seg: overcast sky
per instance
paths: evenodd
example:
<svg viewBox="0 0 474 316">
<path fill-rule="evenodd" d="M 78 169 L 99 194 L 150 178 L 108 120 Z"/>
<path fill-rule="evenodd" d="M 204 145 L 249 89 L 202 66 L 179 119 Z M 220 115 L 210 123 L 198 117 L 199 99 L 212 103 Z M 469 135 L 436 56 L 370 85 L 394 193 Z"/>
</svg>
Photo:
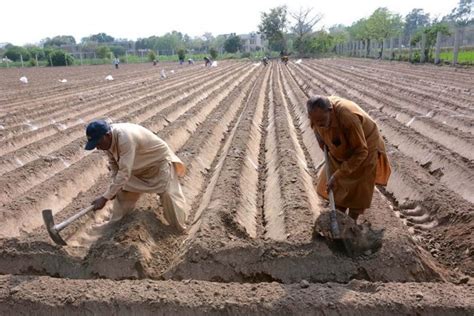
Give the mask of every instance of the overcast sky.
<svg viewBox="0 0 474 316">
<path fill-rule="evenodd" d="M 2 1 L 0 8 L 0 42 L 8 42 L 18 45 L 39 42 L 42 38 L 60 35 L 73 35 L 78 43 L 83 36 L 104 32 L 117 38 L 135 39 L 155 35 L 161 35 L 173 29 L 194 36 L 199 36 L 208 31 L 216 35 L 234 32 L 240 34 L 255 31 L 260 21 L 261 13 L 279 5 L 288 4 L 289 10 L 311 7 L 325 16 L 315 28 L 327 27 L 338 23 L 349 25 L 360 18 L 368 16 L 378 7 L 386 7 L 392 11 L 405 15 L 414 8 L 422 8 L 433 17 L 447 15 L 457 4 L 459 0 L 378 0 L 366 1 L 344 0 L 293 0 L 289 1 L 267 0 L 238 0 L 230 1 L 216 0 L 202 1 L 194 0 L 158 1 L 136 1 L 84 0 L 74 1 L 56 0 L 44 1 L 30 0 L 10 1 Z"/>
</svg>

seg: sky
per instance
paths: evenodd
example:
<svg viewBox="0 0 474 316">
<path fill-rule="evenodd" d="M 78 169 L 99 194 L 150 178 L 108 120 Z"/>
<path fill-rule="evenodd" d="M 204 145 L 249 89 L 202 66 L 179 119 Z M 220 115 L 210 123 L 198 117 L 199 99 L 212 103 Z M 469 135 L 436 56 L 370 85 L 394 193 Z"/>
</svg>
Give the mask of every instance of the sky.
<svg viewBox="0 0 474 316">
<path fill-rule="evenodd" d="M 267 0 L 245 0 L 225 1 L 221 0 L 199 1 L 194 0 L 162 1 L 137 1 L 83 0 L 79 1 L 51 0 L 42 1 L 32 0 L 2 1 L 0 8 L 0 43 L 7 42 L 19 45 L 39 43 L 41 39 L 58 35 L 73 35 L 78 43 L 82 37 L 104 32 L 116 38 L 125 38 L 134 40 L 154 35 L 162 35 L 169 31 L 176 30 L 191 36 L 200 36 L 206 32 L 210 32 L 214 35 L 233 33 L 242 34 L 256 31 L 261 17 L 261 12 L 267 12 L 270 8 L 287 4 L 289 11 L 296 11 L 300 8 L 313 8 L 313 12 L 323 14 L 323 19 L 316 25 L 316 29 L 337 24 L 349 25 L 358 19 L 369 16 L 377 7 L 386 7 L 391 11 L 404 16 L 414 8 L 422 8 L 433 17 L 447 15 L 457 4 L 459 0 L 415 0 L 379 0 L 365 1 L 343 0 L 293 0 L 289 1 Z"/>
</svg>

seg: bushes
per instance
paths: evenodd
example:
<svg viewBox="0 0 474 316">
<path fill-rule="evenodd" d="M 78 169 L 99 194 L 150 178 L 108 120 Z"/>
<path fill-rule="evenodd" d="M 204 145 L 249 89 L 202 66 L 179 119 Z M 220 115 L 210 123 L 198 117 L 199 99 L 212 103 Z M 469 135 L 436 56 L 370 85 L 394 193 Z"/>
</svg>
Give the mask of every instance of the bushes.
<svg viewBox="0 0 474 316">
<path fill-rule="evenodd" d="M 47 60 L 48 66 L 66 66 L 71 65 L 75 62 L 73 56 L 66 52 L 62 50 L 55 50 L 50 53 L 49 54 Z"/>
<path fill-rule="evenodd" d="M 251 57 L 251 53 L 249 52 L 244 52 L 242 53 L 241 54 L 241 58 L 250 58 Z"/>
<path fill-rule="evenodd" d="M 148 59 L 148 60 L 154 62 L 152 61 L 156 60 L 157 56 L 155 52 L 151 50 L 150 50 L 147 55 Z"/>
<path fill-rule="evenodd" d="M 109 46 L 110 49 L 115 57 L 117 57 L 124 56 L 126 52 L 125 48 L 121 46 Z"/>
<path fill-rule="evenodd" d="M 96 53 L 97 57 L 104 59 L 108 59 L 111 58 L 112 53 L 109 47 L 107 46 L 99 46 L 98 48 L 97 46 Z"/>
<path fill-rule="evenodd" d="M 218 51 L 214 48 L 211 48 L 209 51 L 210 54 L 212 59 L 214 60 L 216 59 L 218 55 Z"/>
<path fill-rule="evenodd" d="M 185 57 L 186 51 L 186 50 L 182 48 L 178 50 L 177 53 L 178 54 L 178 58 L 180 61 L 184 61 L 186 56 Z"/>
<path fill-rule="evenodd" d="M 30 55 L 28 51 L 28 50 L 23 47 L 15 46 L 11 46 L 5 51 L 4 56 L 5 57 L 6 57 L 12 61 L 20 61 L 22 56 L 23 60 L 23 61 L 27 61 L 30 59 Z"/>
</svg>

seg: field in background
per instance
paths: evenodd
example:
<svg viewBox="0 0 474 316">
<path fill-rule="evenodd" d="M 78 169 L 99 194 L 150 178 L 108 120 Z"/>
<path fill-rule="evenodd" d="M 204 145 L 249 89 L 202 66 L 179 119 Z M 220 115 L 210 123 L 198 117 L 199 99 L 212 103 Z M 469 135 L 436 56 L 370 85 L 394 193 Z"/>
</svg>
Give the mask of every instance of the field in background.
<svg viewBox="0 0 474 316">
<path fill-rule="evenodd" d="M 209 69 L 201 63 L 180 66 L 176 63 L 123 64 L 117 71 L 112 65 L 73 67 L 0 69 L 0 275 L 0 314 L 13 305 L 17 311 L 33 309 L 39 313 L 81 313 L 86 306 L 90 312 L 145 313 L 150 306 L 172 313 L 304 313 L 315 308 L 349 314 L 383 314 L 394 310 L 412 315 L 421 308 L 428 313 L 473 313 L 473 276 L 474 184 L 474 92 L 472 88 L 474 70 L 364 59 L 330 58 L 283 65 L 274 59 L 267 67 L 250 62 L 224 61 Z M 385 140 L 393 174 L 387 187 L 375 191 L 372 206 L 362 218 L 370 221 L 375 229 L 386 229 L 380 251 L 349 259 L 313 236 L 313 222 L 328 206 L 313 190 L 323 157 L 307 119 L 305 102 L 314 93 L 343 96 L 356 102 L 375 119 Z M 84 125 L 95 118 L 107 118 L 114 122 L 135 122 L 149 128 L 167 142 L 187 166 L 187 174 L 181 181 L 191 212 L 188 235 L 175 234 L 167 225 L 155 195 L 143 195 L 135 211 L 116 224 L 107 224 L 110 206 L 77 222 L 60 233 L 70 245 L 61 249 L 52 243 L 42 223 L 41 209 L 51 208 L 57 222 L 69 217 L 105 191 L 110 178 L 103 153 L 85 151 Z M 28 84 L 20 83 L 19 76 L 27 76 Z M 160 78 L 163 69 L 168 78 Z M 104 80 L 110 74 L 114 80 Z"/>
</svg>

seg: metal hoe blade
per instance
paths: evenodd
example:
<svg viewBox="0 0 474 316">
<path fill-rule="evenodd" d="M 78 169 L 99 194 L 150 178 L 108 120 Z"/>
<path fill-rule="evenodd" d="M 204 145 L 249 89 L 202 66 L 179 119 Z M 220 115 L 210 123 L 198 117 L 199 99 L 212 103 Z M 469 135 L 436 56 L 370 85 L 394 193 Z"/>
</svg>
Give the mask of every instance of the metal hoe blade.
<svg viewBox="0 0 474 316">
<path fill-rule="evenodd" d="M 49 235 L 54 242 L 59 245 L 64 246 L 68 244 L 63 240 L 59 234 L 59 233 L 60 232 L 55 229 L 54 220 L 52 214 L 52 210 L 50 209 L 46 209 L 42 211 L 42 213 L 43 219 Z"/>
</svg>

